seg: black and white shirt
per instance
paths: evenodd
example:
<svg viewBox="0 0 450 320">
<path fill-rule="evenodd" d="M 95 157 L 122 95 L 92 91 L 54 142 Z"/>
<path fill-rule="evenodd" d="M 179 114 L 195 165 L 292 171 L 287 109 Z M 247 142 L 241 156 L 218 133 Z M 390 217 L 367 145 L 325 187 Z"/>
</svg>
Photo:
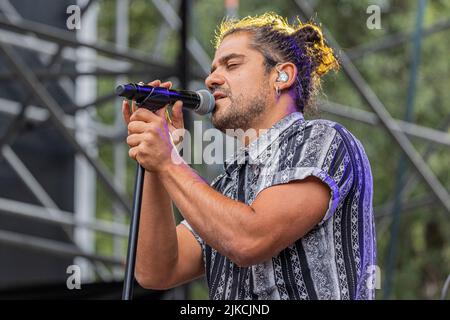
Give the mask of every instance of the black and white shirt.
<svg viewBox="0 0 450 320">
<path fill-rule="evenodd" d="M 373 185 L 370 165 L 362 145 L 353 135 L 340 124 L 326 120 L 305 121 L 301 113 L 297 112 L 288 115 L 251 143 L 247 148 L 243 148 L 224 164 L 225 171 L 212 182 L 211 186 L 226 196 L 250 205 L 261 191 L 268 187 L 314 176 L 328 185 L 331 191 L 329 206 L 323 220 L 306 235 L 290 245 L 270 260 L 248 267 L 240 267 L 204 242 L 186 220 L 181 221 L 192 231 L 202 248 L 210 299 L 374 299 L 373 283 L 376 260 L 376 245 L 372 203 Z"/>
</svg>

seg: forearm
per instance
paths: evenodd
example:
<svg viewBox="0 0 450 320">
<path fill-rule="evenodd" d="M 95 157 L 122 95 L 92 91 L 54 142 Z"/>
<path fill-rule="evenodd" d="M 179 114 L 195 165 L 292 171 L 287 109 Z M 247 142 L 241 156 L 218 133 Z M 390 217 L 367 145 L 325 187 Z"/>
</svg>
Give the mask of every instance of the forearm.
<svg viewBox="0 0 450 320">
<path fill-rule="evenodd" d="M 184 164 L 171 164 L 169 169 L 160 174 L 161 180 L 165 188 L 176 205 L 190 224 L 206 242 L 223 254 L 232 257 L 236 255 L 236 249 L 242 241 L 243 237 L 251 233 L 251 227 L 255 217 L 255 213 L 250 206 L 238 201 L 229 198 L 223 195 L 212 188 L 192 169 L 188 165 Z"/>
<path fill-rule="evenodd" d="M 164 188 L 156 173 L 146 171 L 144 178 L 143 195 L 142 200 L 137 253 L 136 268 L 136 277 L 144 282 L 150 282 L 163 279 L 176 264 L 178 249 L 175 220 L 172 209 L 172 204 L 169 196 L 167 192 Z"/>
</svg>

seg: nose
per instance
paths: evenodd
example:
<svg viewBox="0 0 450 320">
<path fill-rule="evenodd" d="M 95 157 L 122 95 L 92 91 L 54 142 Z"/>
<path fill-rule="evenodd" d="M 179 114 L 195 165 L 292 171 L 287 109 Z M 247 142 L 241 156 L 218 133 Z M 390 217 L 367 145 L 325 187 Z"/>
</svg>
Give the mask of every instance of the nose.
<svg viewBox="0 0 450 320">
<path fill-rule="evenodd" d="M 205 80 L 205 86 L 211 90 L 215 87 L 223 85 L 225 82 L 225 81 L 224 77 L 220 75 L 217 71 L 215 71 L 209 75 Z"/>
</svg>

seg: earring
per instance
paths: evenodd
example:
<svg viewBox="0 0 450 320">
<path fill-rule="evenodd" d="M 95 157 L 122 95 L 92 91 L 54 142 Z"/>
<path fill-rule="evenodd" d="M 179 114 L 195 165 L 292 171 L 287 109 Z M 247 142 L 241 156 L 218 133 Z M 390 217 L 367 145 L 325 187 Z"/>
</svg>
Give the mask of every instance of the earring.
<svg viewBox="0 0 450 320">
<path fill-rule="evenodd" d="M 279 97 L 280 97 L 280 93 L 281 94 L 280 90 L 278 86 L 275 86 L 276 96 Z"/>
<path fill-rule="evenodd" d="M 277 80 L 283 82 L 287 82 L 289 78 L 288 74 L 286 72 L 282 71 L 277 71 L 279 72 L 279 76 Z"/>
</svg>

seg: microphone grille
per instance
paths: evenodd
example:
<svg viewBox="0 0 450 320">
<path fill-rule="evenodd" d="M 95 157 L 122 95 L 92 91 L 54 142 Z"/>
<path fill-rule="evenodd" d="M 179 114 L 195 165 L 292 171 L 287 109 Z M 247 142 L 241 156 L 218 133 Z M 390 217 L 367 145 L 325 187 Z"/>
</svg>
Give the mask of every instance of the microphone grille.
<svg viewBox="0 0 450 320">
<path fill-rule="evenodd" d="M 196 93 L 199 95 L 200 99 L 200 103 L 198 107 L 196 108 L 195 112 L 201 115 L 204 115 L 210 113 L 214 110 L 215 105 L 215 101 L 214 97 L 208 90 L 202 89 L 203 90 L 198 90 Z"/>
</svg>

